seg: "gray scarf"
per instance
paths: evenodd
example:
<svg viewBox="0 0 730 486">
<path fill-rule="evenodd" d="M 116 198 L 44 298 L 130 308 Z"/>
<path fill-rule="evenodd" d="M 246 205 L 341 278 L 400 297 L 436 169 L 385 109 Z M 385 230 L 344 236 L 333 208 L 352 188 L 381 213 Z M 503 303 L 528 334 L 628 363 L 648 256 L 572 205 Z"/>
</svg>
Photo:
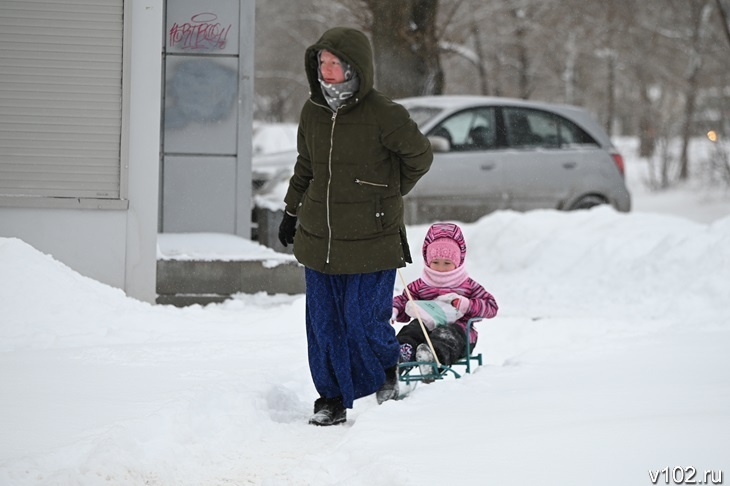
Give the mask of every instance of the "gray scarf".
<svg viewBox="0 0 730 486">
<path fill-rule="evenodd" d="M 320 83 L 323 94 L 330 108 L 335 111 L 356 93 L 359 87 L 359 78 L 353 68 L 347 63 L 340 59 L 341 64 L 345 78 L 344 82 L 336 84 L 330 84 L 325 82 L 322 78 L 321 70 L 318 67 L 318 79 Z M 318 66 L 319 64 L 319 58 L 321 51 L 318 55 Z"/>
</svg>

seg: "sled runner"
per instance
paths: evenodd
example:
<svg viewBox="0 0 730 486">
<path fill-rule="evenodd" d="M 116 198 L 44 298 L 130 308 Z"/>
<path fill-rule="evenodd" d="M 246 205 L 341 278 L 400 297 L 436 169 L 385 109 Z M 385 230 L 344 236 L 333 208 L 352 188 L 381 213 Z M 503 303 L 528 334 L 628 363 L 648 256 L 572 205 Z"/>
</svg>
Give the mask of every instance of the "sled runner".
<svg viewBox="0 0 730 486">
<path fill-rule="evenodd" d="M 409 385 L 414 381 L 413 385 L 420 381 L 428 383 L 445 378 L 451 374 L 455 379 L 459 379 L 462 375 L 453 368 L 461 366 L 466 368 L 459 370 L 466 373 L 471 373 L 472 365 L 472 361 L 476 361 L 480 367 L 482 364 L 482 353 L 472 355 L 469 339 L 473 323 L 482 320 L 482 317 L 469 319 L 467 324 L 465 336 L 466 356 L 449 366 L 443 365 L 435 361 L 421 362 L 423 361 L 412 361 L 400 363 L 399 368 L 400 374 L 399 381 Z M 432 371 L 428 373 L 423 373 L 421 368 L 424 365 Z"/>
</svg>

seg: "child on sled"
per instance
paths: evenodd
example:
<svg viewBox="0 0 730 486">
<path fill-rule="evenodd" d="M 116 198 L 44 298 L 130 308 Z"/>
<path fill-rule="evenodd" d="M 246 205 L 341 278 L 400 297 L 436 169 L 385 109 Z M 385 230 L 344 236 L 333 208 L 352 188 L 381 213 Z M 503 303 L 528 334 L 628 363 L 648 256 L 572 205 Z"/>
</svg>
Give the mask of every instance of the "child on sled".
<svg viewBox="0 0 730 486">
<path fill-rule="evenodd" d="M 411 321 L 398 332 L 397 337 L 400 344 L 400 362 L 434 362 L 434 357 L 417 317 L 419 317 L 428 330 L 430 340 L 440 363 L 446 367 L 466 356 L 466 329 L 468 320 L 475 317 L 492 318 L 497 314 L 498 306 L 493 296 L 481 285 L 469 277 L 465 267 L 466 245 L 460 227 L 451 223 L 436 223 L 429 228 L 423 244 L 422 251 L 425 264 L 421 278 L 410 283 L 401 295 L 394 297 L 392 320 L 402 322 Z M 471 350 L 477 344 L 477 330 L 472 325 L 469 339 Z M 431 365 L 421 366 L 421 374 L 431 374 Z"/>
</svg>

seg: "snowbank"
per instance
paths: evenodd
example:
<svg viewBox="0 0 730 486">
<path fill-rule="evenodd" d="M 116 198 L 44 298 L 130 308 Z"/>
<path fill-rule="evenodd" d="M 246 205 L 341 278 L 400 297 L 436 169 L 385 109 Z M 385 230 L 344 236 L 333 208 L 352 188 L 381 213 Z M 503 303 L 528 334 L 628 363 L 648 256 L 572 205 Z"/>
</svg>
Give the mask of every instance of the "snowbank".
<svg viewBox="0 0 730 486">
<path fill-rule="evenodd" d="M 306 424 L 315 395 L 307 367 L 303 296 L 242 295 L 223 304 L 181 309 L 138 302 L 113 289 L 83 277 L 17 239 L 0 239 L 0 383 L 4 384 L 0 406 L 0 485 L 218 485 L 223 484 L 300 485 L 481 484 L 607 485 L 650 484 L 649 470 L 695 466 L 698 480 L 705 470 L 729 472 L 726 439 L 730 434 L 730 277 L 730 216 L 706 225 L 677 217 L 642 213 L 620 214 L 605 207 L 583 212 L 496 213 L 463 227 L 468 246 L 467 267 L 471 275 L 495 295 L 501 310 L 495 319 L 480 323 L 479 350 L 487 362 L 471 376 L 418 387 L 406 400 L 377 405 L 373 396 L 358 400 L 343 427 L 317 428 Z M 408 229 L 417 256 L 426 225 Z M 406 281 L 418 276 L 421 267 L 419 262 L 403 270 Z"/>
</svg>

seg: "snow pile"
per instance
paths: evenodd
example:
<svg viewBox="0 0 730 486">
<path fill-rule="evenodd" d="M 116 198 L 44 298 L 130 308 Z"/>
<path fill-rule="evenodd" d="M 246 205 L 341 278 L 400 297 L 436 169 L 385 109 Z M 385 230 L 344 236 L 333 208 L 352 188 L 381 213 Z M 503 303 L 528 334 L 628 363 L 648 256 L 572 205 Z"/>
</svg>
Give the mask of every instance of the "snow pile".
<svg viewBox="0 0 730 486">
<path fill-rule="evenodd" d="M 373 396 L 358 400 L 343 427 L 317 428 L 305 424 L 316 396 L 307 368 L 303 296 L 242 295 L 223 304 L 181 309 L 144 304 L 80 275 L 17 239 L 0 239 L 0 421 L 0 485 L 206 485 L 239 484 L 282 485 L 498 484 L 502 485 L 651 484 L 649 472 L 669 467 L 695 467 L 698 480 L 706 470 L 730 472 L 725 438 L 730 435 L 730 261 L 730 216 L 705 224 L 677 217 L 643 213 L 619 214 L 605 207 L 583 212 L 499 212 L 463 227 L 468 247 L 467 270 L 496 297 L 501 309 L 497 318 L 480 323 L 479 351 L 486 363 L 464 379 L 419 386 L 406 400 L 377 405 Z M 416 257 L 427 226 L 409 227 L 409 239 Z M 421 272 L 420 260 L 401 272 L 408 282 Z"/>
<path fill-rule="evenodd" d="M 296 262 L 294 255 L 279 253 L 268 247 L 236 235 L 213 233 L 159 233 L 158 238 L 158 259 L 165 260 L 242 261 L 263 261 L 268 267 L 285 262 Z"/>
<path fill-rule="evenodd" d="M 252 151 L 254 155 L 274 153 L 280 151 L 292 150 L 296 148 L 296 140 L 298 125 L 293 123 L 262 123 L 254 122 L 252 141 Z"/>
</svg>

